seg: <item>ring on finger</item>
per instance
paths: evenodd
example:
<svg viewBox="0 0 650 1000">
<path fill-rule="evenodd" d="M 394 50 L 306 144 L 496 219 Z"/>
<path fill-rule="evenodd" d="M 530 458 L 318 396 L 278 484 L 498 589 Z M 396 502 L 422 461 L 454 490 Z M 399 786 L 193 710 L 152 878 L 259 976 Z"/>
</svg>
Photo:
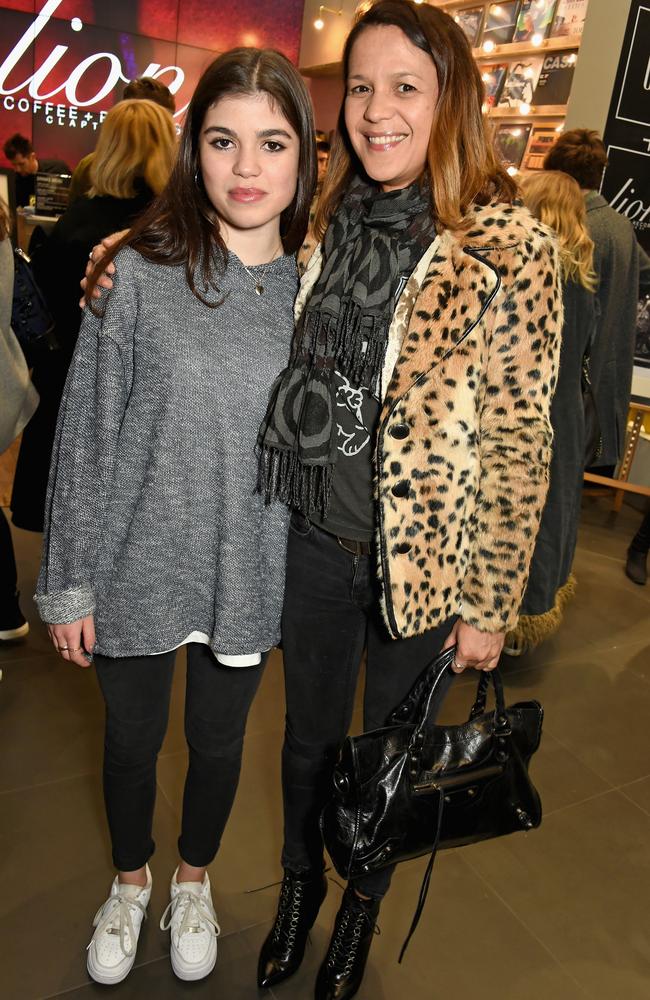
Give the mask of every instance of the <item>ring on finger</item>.
<svg viewBox="0 0 650 1000">
<path fill-rule="evenodd" d="M 57 649 L 60 652 L 65 651 L 69 651 L 69 647 L 67 646 L 58 646 Z"/>
<path fill-rule="evenodd" d="M 465 670 L 467 665 L 459 663 L 454 657 L 454 667 L 461 671 Z"/>
</svg>

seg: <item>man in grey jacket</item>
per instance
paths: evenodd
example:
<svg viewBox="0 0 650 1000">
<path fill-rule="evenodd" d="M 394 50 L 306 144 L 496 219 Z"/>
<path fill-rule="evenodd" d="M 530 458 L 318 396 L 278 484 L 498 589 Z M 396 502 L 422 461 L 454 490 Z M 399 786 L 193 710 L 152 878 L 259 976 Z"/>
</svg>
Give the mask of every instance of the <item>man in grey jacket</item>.
<svg viewBox="0 0 650 1000">
<path fill-rule="evenodd" d="M 585 195 L 589 233 L 595 244 L 594 266 L 598 276 L 597 301 L 597 327 L 591 351 L 591 373 L 603 441 L 603 449 L 598 465 L 603 474 L 611 474 L 621 457 L 624 447 L 634 359 L 637 307 L 640 292 L 650 291 L 650 259 L 639 244 L 631 222 L 612 208 L 598 192 L 607 160 L 606 150 L 597 132 L 586 129 L 574 129 L 564 133 L 546 156 L 544 169 L 565 171 L 578 182 Z"/>
<path fill-rule="evenodd" d="M 5 451 L 26 425 L 38 406 L 38 395 L 32 384 L 23 353 L 10 325 L 13 296 L 13 278 L 14 274 L 13 253 L 7 230 L 8 226 L 6 212 L 0 202 L 0 454 Z M 16 566 L 10 529 L 4 512 L 0 507 L 0 642 L 11 641 L 24 637 L 29 632 L 29 626 L 21 612 L 18 602 Z"/>
</svg>

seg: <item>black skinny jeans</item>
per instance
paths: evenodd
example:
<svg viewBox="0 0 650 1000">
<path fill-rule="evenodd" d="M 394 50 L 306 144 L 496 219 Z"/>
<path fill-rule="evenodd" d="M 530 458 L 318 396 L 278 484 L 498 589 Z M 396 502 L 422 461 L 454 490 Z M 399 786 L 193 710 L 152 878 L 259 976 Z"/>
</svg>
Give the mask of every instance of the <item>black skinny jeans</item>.
<svg viewBox="0 0 650 1000">
<path fill-rule="evenodd" d="M 336 538 L 311 524 L 297 513 L 291 519 L 285 599 L 282 626 L 287 712 L 282 764 L 284 807 L 284 835 L 283 866 L 294 871 L 323 868 L 323 843 L 317 821 L 330 789 L 333 766 L 350 725 L 355 692 L 363 650 L 367 651 L 364 702 L 364 730 L 381 727 L 392 710 L 401 702 L 430 661 L 443 647 L 454 620 L 414 638 L 392 640 L 381 618 L 373 556 L 356 556 L 342 548 Z M 381 898 L 388 889 L 392 875 L 392 867 L 354 882 L 356 887 L 365 895 Z"/>
<path fill-rule="evenodd" d="M 175 651 L 158 655 L 130 658 L 94 657 L 97 674 L 106 705 L 106 723 L 103 777 L 105 801 L 115 867 L 122 872 L 142 868 L 154 852 L 152 827 L 156 790 L 156 761 L 167 728 Z M 189 762 L 184 791 L 181 834 L 178 842 L 181 860 L 195 867 L 207 866 L 217 853 L 237 789 L 247 715 L 261 678 L 267 653 L 258 667 L 223 667 L 204 644 L 188 644 L 185 710 L 185 733 L 189 749 Z"/>
<path fill-rule="evenodd" d="M 17 572 L 11 530 L 4 511 L 0 507 L 0 612 L 6 612 L 15 605 L 17 584 Z"/>
</svg>

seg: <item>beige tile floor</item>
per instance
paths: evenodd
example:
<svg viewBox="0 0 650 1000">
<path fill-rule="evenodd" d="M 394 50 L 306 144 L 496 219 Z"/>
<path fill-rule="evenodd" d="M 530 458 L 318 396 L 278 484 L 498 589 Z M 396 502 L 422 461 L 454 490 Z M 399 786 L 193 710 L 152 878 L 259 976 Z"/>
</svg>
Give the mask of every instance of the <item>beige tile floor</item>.
<svg viewBox="0 0 650 1000">
<path fill-rule="evenodd" d="M 650 588 L 637 588 L 622 575 L 623 553 L 641 517 L 629 508 L 613 517 L 605 500 L 585 502 L 576 567 L 580 587 L 559 634 L 530 656 L 504 664 L 511 698 L 539 697 L 546 709 L 545 735 L 532 769 L 544 801 L 545 818 L 540 830 L 439 856 L 425 914 L 403 966 L 396 964 L 399 945 L 411 918 L 424 863 L 403 865 L 385 902 L 360 1000 L 607 1000 L 649 1000 L 650 991 Z M 69 995 L 72 1000 L 82 1000 L 107 992 L 87 980 L 83 956 L 92 917 L 112 878 L 99 779 L 102 737 L 102 707 L 93 674 L 68 667 L 54 657 L 28 597 L 23 603 L 33 627 L 27 644 L 1 649 L 0 720 L 0 997 L 21 1000 Z M 183 665 L 179 658 L 169 730 L 159 764 L 153 898 L 133 973 L 113 994 L 123 998 L 195 996 L 242 1000 L 263 996 L 255 987 L 256 955 L 273 915 L 277 889 L 260 889 L 278 878 L 281 826 L 279 767 L 283 710 L 281 659 L 272 658 L 250 717 L 241 786 L 220 855 L 210 870 L 222 929 L 217 969 L 203 984 L 183 984 L 173 978 L 167 957 L 168 942 L 156 925 L 166 902 L 166 883 L 174 864 L 185 757 L 182 729 Z M 311 1000 L 314 979 L 340 895 L 339 886 L 331 884 L 300 973 L 272 993 L 276 1000 Z M 40 537 L 15 531 L 23 594 L 33 592 Z M 459 720 L 471 702 L 468 679 L 453 691 L 445 714 Z"/>
</svg>

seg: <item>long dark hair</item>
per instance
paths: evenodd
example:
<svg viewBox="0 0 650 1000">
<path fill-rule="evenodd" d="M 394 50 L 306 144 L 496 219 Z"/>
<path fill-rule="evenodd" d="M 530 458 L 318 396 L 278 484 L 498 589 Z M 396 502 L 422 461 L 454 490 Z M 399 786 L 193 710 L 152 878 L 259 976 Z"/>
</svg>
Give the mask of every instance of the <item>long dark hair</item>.
<svg viewBox="0 0 650 1000">
<path fill-rule="evenodd" d="M 450 15 L 435 7 L 406 0 L 381 0 L 359 17 L 346 40 L 343 56 L 343 80 L 347 84 L 350 56 L 355 42 L 363 31 L 373 26 L 397 26 L 412 44 L 431 56 L 436 69 L 439 86 L 439 97 L 433 118 L 428 150 L 426 171 L 429 179 L 434 211 L 439 229 L 463 227 L 472 204 L 486 204 L 492 200 L 512 202 L 518 187 L 501 164 L 495 152 L 492 137 L 482 112 L 484 89 L 479 70 L 464 32 Z M 344 98 L 325 180 L 314 223 L 315 234 L 322 237 L 354 174 L 362 171 L 347 135 L 344 113 Z"/>
<path fill-rule="evenodd" d="M 239 48 L 220 55 L 203 73 L 189 105 L 180 140 L 178 153 L 168 185 L 137 221 L 127 235 L 116 243 L 98 262 L 89 278 L 86 297 L 92 308 L 92 291 L 106 266 L 124 245 L 130 245 L 152 262 L 171 265 L 184 264 L 188 286 L 199 299 L 209 305 L 217 305 L 219 300 L 208 301 L 206 296 L 211 288 L 215 290 L 212 265 L 215 255 L 221 269 L 225 268 L 228 254 L 219 229 L 219 218 L 206 193 L 200 178 L 199 144 L 202 126 L 208 109 L 227 95 L 267 94 L 283 114 L 297 135 L 300 143 L 297 187 L 293 201 L 282 214 L 280 222 L 281 236 L 285 252 L 293 253 L 300 247 L 307 230 L 310 206 L 315 188 L 317 173 L 312 105 L 307 89 L 297 70 L 283 54 L 271 49 Z M 201 291 L 196 287 L 200 276 Z"/>
</svg>

